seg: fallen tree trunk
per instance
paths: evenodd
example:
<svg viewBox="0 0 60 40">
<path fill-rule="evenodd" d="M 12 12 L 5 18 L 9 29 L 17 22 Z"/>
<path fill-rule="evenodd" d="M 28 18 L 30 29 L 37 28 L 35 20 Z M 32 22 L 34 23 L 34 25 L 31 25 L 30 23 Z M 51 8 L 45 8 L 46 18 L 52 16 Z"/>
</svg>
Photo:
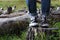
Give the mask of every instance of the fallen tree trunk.
<svg viewBox="0 0 60 40">
<path fill-rule="evenodd" d="M 9 14 L 9 15 L 0 15 L 0 34 L 5 34 L 6 33 L 7 34 L 8 33 L 8 34 L 11 34 L 11 33 L 16 33 L 16 34 L 19 34 L 20 30 L 25 30 L 27 27 L 29 23 L 29 15 L 27 13 L 25 14 L 24 13 L 21 14 L 21 13 L 17 13 L 17 14 L 15 14 L 13 13 L 13 14 Z M 14 15 L 13 14 L 14 14 Z"/>
<path fill-rule="evenodd" d="M 14 33 L 19 34 L 20 30 L 25 30 L 28 26 L 30 20 L 29 19 L 30 16 L 26 13 L 22 12 L 14 12 L 14 13 L 2 15 L 0 15 L 0 34 L 13 34 Z M 39 15 L 40 17 L 40 14 Z M 52 15 L 52 17 L 53 17 L 53 16 Z"/>
</svg>

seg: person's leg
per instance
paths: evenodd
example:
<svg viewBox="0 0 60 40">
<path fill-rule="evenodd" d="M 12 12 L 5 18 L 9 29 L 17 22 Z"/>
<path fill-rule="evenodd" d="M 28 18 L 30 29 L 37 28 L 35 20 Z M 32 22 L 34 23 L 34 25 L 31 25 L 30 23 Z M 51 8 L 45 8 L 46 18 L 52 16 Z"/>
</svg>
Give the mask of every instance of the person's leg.
<svg viewBox="0 0 60 40">
<path fill-rule="evenodd" d="M 28 8 L 31 21 L 29 25 L 30 26 L 35 26 L 37 23 L 36 19 L 34 18 L 36 18 L 38 14 L 37 13 L 36 4 L 36 0 L 26 0 Z"/>
<path fill-rule="evenodd" d="M 32 16 L 37 16 L 37 12 L 35 11 L 37 11 L 36 6 L 36 0 L 26 0 L 29 12 Z"/>
<path fill-rule="evenodd" d="M 46 19 L 47 21 L 46 16 L 50 15 L 49 14 L 50 10 L 50 0 L 41 0 L 41 4 L 42 12 L 42 23 L 44 26 L 48 26 L 47 25 L 46 22 L 47 24 Z M 46 25 L 45 25 L 45 24 L 46 24 Z"/>
<path fill-rule="evenodd" d="M 50 4 L 51 0 L 41 0 L 41 4 L 42 10 L 42 15 L 47 15 L 45 16 L 49 15 L 50 8 Z"/>
</svg>

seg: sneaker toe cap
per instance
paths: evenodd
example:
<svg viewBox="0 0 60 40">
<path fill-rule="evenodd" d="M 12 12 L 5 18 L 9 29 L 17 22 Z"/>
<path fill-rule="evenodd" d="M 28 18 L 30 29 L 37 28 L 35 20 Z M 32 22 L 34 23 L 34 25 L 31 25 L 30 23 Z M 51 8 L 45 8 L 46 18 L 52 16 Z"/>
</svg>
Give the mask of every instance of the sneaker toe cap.
<svg viewBox="0 0 60 40">
<path fill-rule="evenodd" d="M 40 26 L 49 26 L 49 24 L 43 24 Z"/>
<path fill-rule="evenodd" d="M 38 23 L 32 23 L 28 25 L 31 26 L 29 27 L 34 26 L 38 25 Z"/>
</svg>

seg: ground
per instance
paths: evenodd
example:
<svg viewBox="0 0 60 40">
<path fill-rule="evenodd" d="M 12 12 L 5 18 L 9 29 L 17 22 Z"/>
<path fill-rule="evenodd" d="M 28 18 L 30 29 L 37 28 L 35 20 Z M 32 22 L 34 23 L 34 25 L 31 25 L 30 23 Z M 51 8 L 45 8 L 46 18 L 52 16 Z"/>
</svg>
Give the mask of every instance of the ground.
<svg viewBox="0 0 60 40">
<path fill-rule="evenodd" d="M 8 6 L 12 6 L 16 5 L 17 6 L 16 10 L 21 9 L 23 9 L 25 6 L 27 9 L 26 0 L 0 0 L 0 7 L 4 8 L 5 10 Z M 8 35 L 6 36 L 7 35 L 3 36 L 0 36 L 0 40 L 25 40 L 26 34 L 25 30 L 23 33 L 22 31 L 22 35 L 21 33 L 20 37 L 16 36 L 17 35 L 11 36 L 8 37 Z M 54 7 L 60 6 L 60 1 L 56 0 L 50 0 L 52 1 L 51 4 L 51 5 L 56 6 Z M 54 25 L 55 26 L 56 26 L 60 28 L 60 22 L 59 22 Z M 40 8 L 41 6 L 41 5 L 37 3 L 37 7 Z M 60 34 L 60 29 L 59 32 Z"/>
</svg>

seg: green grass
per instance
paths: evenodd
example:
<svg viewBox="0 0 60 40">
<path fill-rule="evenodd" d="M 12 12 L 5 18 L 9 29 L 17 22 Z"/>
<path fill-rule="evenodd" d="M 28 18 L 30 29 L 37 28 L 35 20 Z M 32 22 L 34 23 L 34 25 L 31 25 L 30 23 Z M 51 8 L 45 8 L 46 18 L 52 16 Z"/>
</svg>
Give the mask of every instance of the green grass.
<svg viewBox="0 0 60 40">
<path fill-rule="evenodd" d="M 27 7 L 26 2 L 26 0 L 14 0 L 8 1 L 10 0 L 5 1 L 7 0 L 3 1 L 0 0 L 0 7 L 5 8 L 5 10 L 8 6 L 12 6 L 16 5 L 18 7 L 15 9 L 24 9 L 22 8 Z M 59 5 L 60 5 L 60 1 L 56 1 L 52 0 L 51 2 L 51 6 L 52 5 L 56 7 Z M 40 8 L 41 6 L 41 4 L 37 4 L 37 7 Z"/>
<path fill-rule="evenodd" d="M 60 6 L 60 1 L 56 0 L 57 1 L 52 0 L 51 3 L 51 5 L 56 6 L 54 7 Z"/>
<path fill-rule="evenodd" d="M 12 6 L 16 5 L 18 7 L 15 9 L 21 9 L 25 7 L 26 7 L 26 3 L 25 0 L 21 1 L 23 0 L 19 0 L 17 1 L 0 1 L 0 7 L 5 8 L 5 10 L 8 6 Z"/>
<path fill-rule="evenodd" d="M 24 31 L 20 33 L 22 34 L 18 36 L 15 34 L 7 35 L 9 34 L 4 35 L 0 35 L 0 40 L 26 40 L 26 32 Z"/>
</svg>

